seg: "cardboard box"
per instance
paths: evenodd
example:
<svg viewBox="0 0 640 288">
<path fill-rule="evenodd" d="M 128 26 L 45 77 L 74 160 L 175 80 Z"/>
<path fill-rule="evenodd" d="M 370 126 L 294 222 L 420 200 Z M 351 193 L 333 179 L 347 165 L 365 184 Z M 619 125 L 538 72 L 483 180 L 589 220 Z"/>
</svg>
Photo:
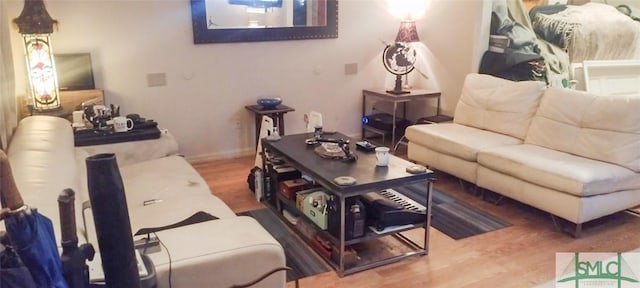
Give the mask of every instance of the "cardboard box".
<svg viewBox="0 0 640 288">
<path fill-rule="evenodd" d="M 329 196 L 325 192 L 321 191 L 317 191 L 308 194 L 303 201 L 303 213 L 319 227 L 323 230 L 326 230 L 328 227 L 328 203 L 327 203 Z"/>
<path fill-rule="evenodd" d="M 288 199 L 294 201 L 295 199 L 296 192 L 300 191 L 304 189 L 306 184 L 307 184 L 305 180 L 304 180 L 300 178 L 297 179 L 282 181 L 279 186 L 279 192 Z"/>
<path fill-rule="evenodd" d="M 320 188 L 313 188 L 311 189 L 303 190 L 296 192 L 296 206 L 298 210 L 302 212 L 303 210 L 303 199 L 311 193 L 323 190 Z"/>
</svg>

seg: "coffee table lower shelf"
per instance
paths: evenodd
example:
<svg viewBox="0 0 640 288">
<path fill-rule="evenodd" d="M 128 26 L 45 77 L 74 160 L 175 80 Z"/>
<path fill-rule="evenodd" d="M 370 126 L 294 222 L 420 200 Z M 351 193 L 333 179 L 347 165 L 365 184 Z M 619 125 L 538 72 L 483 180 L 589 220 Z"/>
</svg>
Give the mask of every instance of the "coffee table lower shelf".
<svg viewBox="0 0 640 288">
<path fill-rule="evenodd" d="M 300 231 L 299 227 L 292 223 L 285 217 L 281 213 L 278 208 L 271 205 L 266 205 L 272 209 L 287 226 L 301 239 L 332 267 L 338 274 L 341 277 L 367 270 L 392 263 L 397 262 L 410 257 L 419 256 L 423 256 L 428 254 L 427 239 L 425 238 L 422 246 L 400 233 L 415 229 L 425 229 L 424 224 L 408 225 L 408 227 L 400 229 L 396 231 L 383 233 L 379 236 L 372 236 L 373 232 L 368 232 L 365 237 L 345 241 L 345 245 L 354 246 L 362 245 L 363 246 L 379 246 L 375 250 L 380 250 L 379 245 L 383 242 L 388 245 L 394 243 L 393 250 L 400 250 L 402 247 L 405 251 L 400 254 L 375 257 L 371 255 L 366 256 L 359 254 L 362 259 L 359 263 L 354 266 L 348 268 L 342 267 L 331 258 L 318 251 L 309 237 Z M 299 214 L 298 221 L 304 221 L 306 225 L 312 226 L 317 232 L 339 249 L 339 240 L 337 239 L 327 231 L 321 229 L 303 214 Z M 278 197 L 284 205 L 292 205 L 283 197 Z M 371 243 L 368 245 L 364 244 Z"/>
<path fill-rule="evenodd" d="M 402 244 L 406 247 L 414 250 L 400 254 L 370 261 L 371 262 L 359 264 L 355 266 L 341 270 L 338 264 L 334 263 L 332 259 L 327 259 L 324 255 L 320 254 L 338 273 L 340 277 L 346 276 L 352 274 L 389 264 L 397 262 L 410 257 L 423 256 L 428 254 L 428 250 L 401 234 L 399 233 L 388 235 L 387 238 L 395 238 L 396 242 Z"/>
</svg>

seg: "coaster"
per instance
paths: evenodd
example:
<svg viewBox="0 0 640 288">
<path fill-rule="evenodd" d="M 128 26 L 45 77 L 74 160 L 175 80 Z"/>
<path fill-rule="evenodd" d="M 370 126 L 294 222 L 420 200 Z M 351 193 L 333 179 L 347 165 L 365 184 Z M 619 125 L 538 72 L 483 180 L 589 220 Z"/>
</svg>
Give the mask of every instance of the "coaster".
<svg viewBox="0 0 640 288">
<path fill-rule="evenodd" d="M 352 177 L 348 176 L 341 176 L 333 179 L 333 181 L 337 184 L 341 186 L 350 186 L 356 184 L 356 179 Z"/>
<path fill-rule="evenodd" d="M 406 168 L 406 172 L 413 174 L 425 173 L 427 170 L 425 166 L 419 165 L 411 165 Z"/>
</svg>

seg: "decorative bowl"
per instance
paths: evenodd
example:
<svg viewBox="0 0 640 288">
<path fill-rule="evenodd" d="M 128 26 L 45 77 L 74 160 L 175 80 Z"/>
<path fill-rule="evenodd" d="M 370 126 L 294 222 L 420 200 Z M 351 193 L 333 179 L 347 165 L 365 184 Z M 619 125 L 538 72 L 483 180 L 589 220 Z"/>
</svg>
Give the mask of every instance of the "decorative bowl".
<svg viewBox="0 0 640 288">
<path fill-rule="evenodd" d="M 257 104 L 262 106 L 264 110 L 265 109 L 274 109 L 283 102 L 281 98 L 261 98 L 257 100 Z"/>
</svg>

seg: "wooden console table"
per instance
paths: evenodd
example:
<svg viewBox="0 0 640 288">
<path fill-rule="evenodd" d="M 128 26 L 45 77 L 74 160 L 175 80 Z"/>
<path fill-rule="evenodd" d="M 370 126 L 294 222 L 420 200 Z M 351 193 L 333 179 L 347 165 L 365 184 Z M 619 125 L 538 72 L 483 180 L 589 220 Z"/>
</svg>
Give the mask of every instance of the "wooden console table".
<svg viewBox="0 0 640 288">
<path fill-rule="evenodd" d="M 58 109 L 50 111 L 29 111 L 24 97 L 19 97 L 17 98 L 19 110 L 18 111 L 18 119 L 33 115 L 49 115 L 61 117 L 71 120 L 72 112 L 79 109 L 75 108 L 85 102 L 90 101 L 94 104 L 105 104 L 103 89 L 92 89 L 90 90 L 64 91 L 60 91 L 60 96 L 61 109 Z"/>
</svg>

